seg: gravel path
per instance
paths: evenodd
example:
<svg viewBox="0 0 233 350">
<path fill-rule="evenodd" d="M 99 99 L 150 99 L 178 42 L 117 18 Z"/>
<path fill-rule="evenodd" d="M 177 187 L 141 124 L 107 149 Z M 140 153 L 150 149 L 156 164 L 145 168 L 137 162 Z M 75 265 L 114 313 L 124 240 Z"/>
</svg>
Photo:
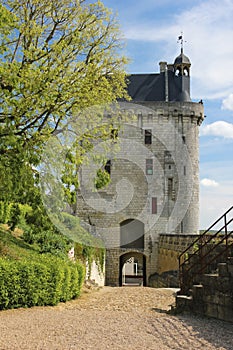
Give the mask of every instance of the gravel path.
<svg viewBox="0 0 233 350">
<path fill-rule="evenodd" d="M 169 315 L 164 312 L 174 301 L 173 291 L 169 289 L 157 289 L 138 287 L 117 288 L 105 287 L 98 291 L 84 292 L 81 298 L 65 304 L 60 304 L 55 307 L 37 307 L 30 309 L 9 310 L 0 312 L 0 350 L 35 350 L 39 349 L 54 350 L 111 349 L 116 350 L 120 349 L 161 350 L 194 350 L 198 349 L 207 350 L 217 349 L 222 350 L 233 350 L 233 324 L 222 322 L 217 320 L 201 318 L 188 315 L 176 316 Z"/>
</svg>

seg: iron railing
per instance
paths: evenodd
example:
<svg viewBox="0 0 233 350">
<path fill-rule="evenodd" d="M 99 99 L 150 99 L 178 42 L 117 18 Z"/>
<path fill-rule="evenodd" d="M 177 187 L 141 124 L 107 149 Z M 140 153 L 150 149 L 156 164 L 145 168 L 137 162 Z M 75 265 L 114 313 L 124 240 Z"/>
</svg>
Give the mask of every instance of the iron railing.
<svg viewBox="0 0 233 350">
<path fill-rule="evenodd" d="M 226 260 L 233 248 L 233 230 L 228 229 L 233 220 L 233 205 L 207 229 L 190 244 L 179 256 L 179 269 L 180 291 L 181 294 L 187 294 L 188 291 L 194 283 L 200 283 L 199 279 L 202 274 L 206 273 L 210 273 L 217 268 L 217 263 L 226 261 Z M 215 228 L 218 224 L 221 227 L 215 230 Z"/>
</svg>

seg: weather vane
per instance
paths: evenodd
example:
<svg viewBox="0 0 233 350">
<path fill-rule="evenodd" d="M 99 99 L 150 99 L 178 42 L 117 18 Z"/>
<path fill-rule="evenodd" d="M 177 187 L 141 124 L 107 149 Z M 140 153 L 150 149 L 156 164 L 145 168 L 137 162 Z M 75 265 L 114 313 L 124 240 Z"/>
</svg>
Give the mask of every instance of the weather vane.
<svg viewBox="0 0 233 350">
<path fill-rule="evenodd" d="M 183 53 L 184 42 L 186 43 L 188 41 L 184 41 L 183 35 L 183 33 L 181 30 L 181 35 L 179 36 L 178 37 L 177 43 L 180 43 L 181 47 L 181 53 Z"/>
</svg>

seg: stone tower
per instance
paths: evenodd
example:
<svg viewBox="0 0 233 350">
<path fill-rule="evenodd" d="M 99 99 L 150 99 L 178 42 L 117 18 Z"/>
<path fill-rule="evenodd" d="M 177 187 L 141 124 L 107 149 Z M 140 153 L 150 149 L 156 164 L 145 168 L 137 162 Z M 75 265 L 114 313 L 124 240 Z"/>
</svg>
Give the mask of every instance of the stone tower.
<svg viewBox="0 0 233 350">
<path fill-rule="evenodd" d="M 181 47 L 181 54 L 175 58 L 174 63 L 160 62 L 160 72 L 156 74 L 134 74 L 129 77 L 128 92 L 132 99 L 130 103 L 121 103 L 122 110 L 128 110 L 133 116 L 118 130 L 119 150 L 114 154 L 109 154 L 109 159 L 106 165 L 106 170 L 110 173 L 111 181 L 107 187 L 90 194 L 84 188 L 78 199 L 78 214 L 83 220 L 90 231 L 104 240 L 107 249 L 106 256 L 106 285 L 112 285 L 116 286 L 135 281 L 147 286 L 149 277 L 157 272 L 158 260 L 158 239 L 160 234 L 197 234 L 199 229 L 199 126 L 204 118 L 204 112 L 202 103 L 192 102 L 190 96 L 190 71 L 191 63 Z M 88 166 L 82 169 L 82 178 L 88 178 L 89 171 Z"/>
</svg>

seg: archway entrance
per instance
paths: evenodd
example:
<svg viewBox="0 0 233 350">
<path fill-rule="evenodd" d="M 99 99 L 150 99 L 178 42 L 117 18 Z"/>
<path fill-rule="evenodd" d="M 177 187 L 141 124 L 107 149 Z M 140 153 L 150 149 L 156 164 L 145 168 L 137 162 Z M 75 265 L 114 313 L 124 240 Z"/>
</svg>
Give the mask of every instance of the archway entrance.
<svg viewBox="0 0 233 350">
<path fill-rule="evenodd" d="M 146 258 L 142 253 L 138 252 L 129 252 L 120 256 L 120 261 L 119 268 L 120 266 L 119 277 L 119 286 L 146 286 Z"/>
</svg>

